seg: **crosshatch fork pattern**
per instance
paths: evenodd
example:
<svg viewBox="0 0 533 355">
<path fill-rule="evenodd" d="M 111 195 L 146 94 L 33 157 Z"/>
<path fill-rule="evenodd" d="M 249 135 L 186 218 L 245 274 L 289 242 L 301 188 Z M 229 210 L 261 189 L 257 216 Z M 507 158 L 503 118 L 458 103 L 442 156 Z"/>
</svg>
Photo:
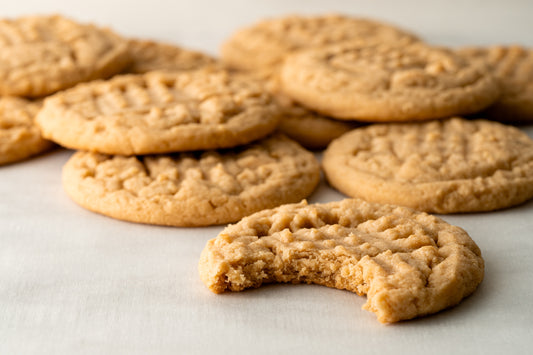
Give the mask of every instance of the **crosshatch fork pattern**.
<svg viewBox="0 0 533 355">
<path fill-rule="evenodd" d="M 234 222 L 251 213 L 285 203 L 300 201 L 311 193 L 319 182 L 319 166 L 314 156 L 286 137 L 275 135 L 252 144 L 229 150 L 133 157 L 113 156 L 83 152 L 76 153 L 66 165 L 63 171 L 63 184 L 68 194 L 81 205 L 91 210 L 120 219 L 148 223 L 183 226 L 208 225 Z"/>
<path fill-rule="evenodd" d="M 205 284 L 214 292 L 237 291 L 271 282 L 313 283 L 351 291 L 361 295 L 367 295 L 367 302 L 364 308 L 376 313 L 380 322 L 393 322 L 435 312 L 455 304 L 474 291 L 483 278 L 483 262 L 479 248 L 462 229 L 448 224 L 436 217 L 406 208 L 388 205 L 379 205 L 350 199 L 321 205 L 308 205 L 304 203 L 282 206 L 274 210 L 262 211 L 246 218 L 234 225 L 230 225 L 215 238 L 207 243 L 200 260 L 200 274 Z"/>
<path fill-rule="evenodd" d="M 89 150 L 107 154 L 149 154 L 232 147 L 264 137 L 274 130 L 279 120 L 279 108 L 269 94 L 265 92 L 261 83 L 222 70 L 207 69 L 190 72 L 152 72 L 142 75 L 129 75 L 119 76 L 107 81 L 97 81 L 80 85 L 46 99 L 43 109 L 36 118 L 45 136 L 69 148 Z"/>
<path fill-rule="evenodd" d="M 514 127 L 484 120 L 469 120 L 458 118 L 422 123 L 390 124 L 373 125 L 350 132 L 330 144 L 323 157 L 323 167 L 328 180 L 333 186 L 348 195 L 374 202 L 399 204 L 427 212 L 446 213 L 485 211 L 508 207 L 528 200 L 533 194 L 533 142 L 526 134 Z"/>
</svg>

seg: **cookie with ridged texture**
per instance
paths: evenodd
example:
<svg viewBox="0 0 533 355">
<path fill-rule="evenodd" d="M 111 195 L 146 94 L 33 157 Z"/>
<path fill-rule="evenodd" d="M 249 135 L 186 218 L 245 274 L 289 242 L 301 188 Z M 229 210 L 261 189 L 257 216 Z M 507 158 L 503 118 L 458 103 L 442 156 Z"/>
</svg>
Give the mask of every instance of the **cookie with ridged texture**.
<svg viewBox="0 0 533 355">
<path fill-rule="evenodd" d="M 434 216 L 403 207 L 368 203 L 357 199 L 347 199 L 339 202 L 309 205 L 304 202 L 297 204 L 284 205 L 272 210 L 261 211 L 225 228 L 218 236 L 207 243 L 200 257 L 199 271 L 202 281 L 212 292 L 239 291 L 273 282 L 310 283 L 348 290 L 368 297 L 363 309 L 376 313 L 379 322 L 390 323 L 431 314 L 457 304 L 474 291 L 483 278 L 484 264 L 479 248 L 465 231 Z"/>
<path fill-rule="evenodd" d="M 212 57 L 206 54 L 196 51 L 190 50 L 168 43 L 145 40 L 130 40 L 129 45 L 129 52 L 131 61 L 130 65 L 126 68 L 126 73 L 131 73 L 142 74 L 151 71 L 159 70 L 170 71 L 179 71 L 194 70 L 216 65 L 217 61 Z"/>
<path fill-rule="evenodd" d="M 338 14 L 331 14 L 319 16 L 303 16 L 293 15 L 285 17 L 268 19 L 246 28 L 241 29 L 234 33 L 221 47 L 221 60 L 230 67 L 243 70 L 254 70 L 277 67 L 282 61 L 286 54 L 305 48 L 317 47 L 340 42 L 357 39 L 373 41 L 418 41 L 417 37 L 406 31 L 384 23 L 369 19 L 345 16 Z"/>
<path fill-rule="evenodd" d="M 485 108 L 494 102 L 499 96 L 499 86 L 486 64 L 480 61 L 473 62 L 449 49 L 432 47 L 422 43 L 401 44 L 397 43 L 379 43 L 371 45 L 363 42 L 352 42 L 318 49 L 312 49 L 296 53 L 287 57 L 281 70 L 281 86 L 283 92 L 304 106 L 339 119 L 368 121 L 372 122 L 422 120 L 474 113 Z"/>
<path fill-rule="evenodd" d="M 286 203 L 299 201 L 312 193 L 318 183 L 320 172 L 319 165 L 314 156 L 291 140 L 283 136 L 275 135 L 252 144 L 228 150 L 132 157 L 112 156 L 86 152 L 77 152 L 67 163 L 63 169 L 63 186 L 69 196 L 80 205 L 90 210 L 118 219 L 142 223 L 179 226 L 205 226 L 234 222 L 249 214 Z"/>
<path fill-rule="evenodd" d="M 353 130 L 332 142 L 324 154 L 322 163 L 326 177 L 332 186 L 349 196 L 361 198 L 373 202 L 397 204 L 428 212 L 451 213 L 495 210 L 519 204 L 533 197 L 533 141 L 523 132 L 517 128 L 486 120 L 468 120 L 453 118 L 449 120 L 402 124 L 379 124 Z"/>
<path fill-rule="evenodd" d="M 0 98 L 0 165 L 16 162 L 22 160 L 50 149 L 53 145 L 53 143 L 43 138 L 38 127 L 34 124 L 34 119 L 40 107 L 40 103 L 33 102 L 22 98 L 5 96 Z"/>
<path fill-rule="evenodd" d="M 473 59 L 480 59 L 488 61 L 494 71 L 492 71 L 501 84 L 502 95 L 496 102 L 483 112 L 483 116 L 503 122 L 533 122 L 533 50 L 519 46 L 495 46 L 486 48 L 466 48 L 458 51 L 459 53 Z"/>
<path fill-rule="evenodd" d="M 33 97 L 44 96 L 72 86 L 80 82 L 107 77 L 119 72 L 129 63 L 127 41 L 111 31 L 106 29 L 87 24 L 81 24 L 66 18 L 57 16 L 33 16 L 0 20 L 0 94 Z"/>
<path fill-rule="evenodd" d="M 150 72 L 145 74 L 117 76 L 107 81 L 96 81 L 81 84 L 73 88 L 56 94 L 46 99 L 37 119 L 44 136 L 66 147 L 109 154 L 134 155 L 233 147 L 264 137 L 276 128 L 279 118 L 279 109 L 261 83 L 222 71 L 201 70 L 188 72 Z"/>
</svg>

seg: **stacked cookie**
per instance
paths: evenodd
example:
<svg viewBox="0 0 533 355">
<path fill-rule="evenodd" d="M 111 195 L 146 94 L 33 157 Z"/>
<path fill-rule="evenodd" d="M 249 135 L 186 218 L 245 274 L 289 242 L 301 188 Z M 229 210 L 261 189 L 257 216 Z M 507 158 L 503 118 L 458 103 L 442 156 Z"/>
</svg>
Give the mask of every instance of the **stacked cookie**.
<svg viewBox="0 0 533 355">
<path fill-rule="evenodd" d="M 294 16 L 264 20 L 250 27 L 239 30 L 221 46 L 221 58 L 223 63 L 233 69 L 247 72 L 260 77 L 267 81 L 269 90 L 275 94 L 284 109 L 284 117 L 281 121 L 279 129 L 306 147 L 313 149 L 323 149 L 333 139 L 360 125 L 359 123 L 337 120 L 327 113 L 311 109 L 308 105 L 302 105 L 284 92 L 279 74 L 280 69 L 286 56 L 308 48 L 321 47 L 345 41 L 363 41 L 367 43 L 395 42 L 408 43 L 418 41 L 416 36 L 404 30 L 372 20 L 339 15 L 313 16 L 312 17 Z"/>
<path fill-rule="evenodd" d="M 63 176 L 65 190 L 76 202 L 87 208 L 116 218 L 145 223 L 186 226 L 208 225 L 234 222 L 248 214 L 284 203 L 300 201 L 311 193 L 319 181 L 319 166 L 314 156 L 282 135 L 267 137 L 279 123 L 279 108 L 260 82 L 221 70 L 215 59 L 207 55 L 168 44 L 141 40 L 127 40 L 106 29 L 80 24 L 59 16 L 36 16 L 3 21 L 4 62 L 1 66 L 0 90 L 2 94 L 42 98 L 35 103 L 17 97 L 1 97 L 0 102 L 2 163 L 11 162 L 39 152 L 51 146 L 51 141 L 68 148 L 81 150 L 65 165 Z M 107 80 L 101 80 L 120 73 L 124 73 Z"/>
<path fill-rule="evenodd" d="M 209 56 L 161 43 L 133 40 L 128 45 L 128 65 L 119 69 L 135 74 L 118 75 L 108 80 L 96 80 L 82 83 L 46 98 L 36 120 L 43 136 L 65 147 L 79 150 L 63 168 L 63 182 L 65 190 L 79 204 L 91 210 L 120 219 L 136 222 L 180 226 L 198 226 L 234 222 L 251 213 L 285 203 L 298 201 L 310 194 L 319 181 L 319 166 L 313 155 L 281 135 L 267 136 L 274 131 L 279 120 L 279 109 L 261 83 L 216 68 L 215 60 Z"/>
<path fill-rule="evenodd" d="M 376 313 L 379 321 L 388 323 L 433 313 L 455 304 L 473 292 L 483 278 L 484 263 L 479 249 L 466 232 L 424 212 L 451 213 L 496 210 L 521 203 L 533 197 L 533 141 L 517 128 L 486 120 L 469 120 L 457 117 L 485 112 L 493 119 L 526 121 L 532 117 L 530 109 L 533 96 L 528 91 L 533 81 L 530 52 L 520 48 L 464 49 L 460 51 L 430 46 L 408 32 L 368 20 L 334 15 L 313 17 L 294 16 L 264 21 L 238 32 L 222 46 L 222 60 L 233 68 L 262 76 L 286 110 L 295 108 L 330 122 L 363 122 L 370 124 L 324 139 L 326 145 L 331 141 L 323 156 L 323 168 L 330 185 L 354 198 L 326 204 L 292 204 L 254 214 L 227 228 L 216 238 L 208 242 L 202 254 L 199 266 L 201 279 L 213 292 L 238 291 L 270 282 L 314 283 L 352 291 L 368 297 L 365 309 Z M 307 139 L 319 133 L 310 122 L 305 127 Z M 295 120 L 287 110 L 283 120 Z"/>
<path fill-rule="evenodd" d="M 53 145 L 43 138 L 33 121 L 41 103 L 40 98 L 84 81 L 110 76 L 120 71 L 128 64 L 127 42 L 109 30 L 90 25 L 80 24 L 60 16 L 33 16 L 10 20 L 6 19 L 0 20 L 0 117 L 0 164 L 12 163 L 47 150 Z"/>
<path fill-rule="evenodd" d="M 123 38 L 106 29 L 79 24 L 59 16 L 4 20 L 0 41 L 0 85 L 0 159 L 0 164 L 21 159 L 50 147 L 52 142 L 77 151 L 63 167 L 63 186 L 70 197 L 84 208 L 115 218 L 134 222 L 176 226 L 203 226 L 237 222 L 207 244 L 200 261 L 200 276 L 212 292 L 237 291 L 267 282 L 308 282 L 344 289 L 369 297 L 365 308 L 376 313 L 381 322 L 393 322 L 433 313 L 455 304 L 474 291 L 483 278 L 483 261 L 479 248 L 464 231 L 424 212 L 446 213 L 487 211 L 519 204 L 533 197 L 533 141 L 516 128 L 485 120 L 469 120 L 457 117 L 485 112 L 493 119 L 531 120 L 533 72 L 531 52 L 518 47 L 456 50 L 432 47 L 407 31 L 371 20 L 338 15 L 308 17 L 294 16 L 268 20 L 239 31 L 222 46 L 222 60 L 169 44 Z M 319 182 L 319 164 L 313 155 L 278 130 L 311 149 L 327 148 L 323 156 L 323 168 L 330 185 L 354 198 L 327 204 L 295 204 L 310 195 Z"/>
<path fill-rule="evenodd" d="M 324 153 L 323 166 L 327 178 L 331 185 L 350 196 L 374 202 L 399 204 L 428 212 L 449 213 L 493 210 L 520 203 L 533 197 L 533 157 L 531 140 L 517 129 L 486 121 L 469 121 L 455 117 L 487 111 L 493 119 L 499 111 L 502 120 L 527 119 L 533 98 L 528 89 L 533 81 L 531 52 L 516 47 L 506 48 L 452 50 L 434 47 L 403 30 L 368 20 L 334 15 L 314 17 L 290 17 L 268 20 L 239 31 L 222 46 L 222 58 L 228 65 L 243 70 L 269 73 L 272 90 L 310 113 L 327 116 L 331 122 L 362 122 L 387 124 L 357 128 L 334 141 Z"/>
</svg>

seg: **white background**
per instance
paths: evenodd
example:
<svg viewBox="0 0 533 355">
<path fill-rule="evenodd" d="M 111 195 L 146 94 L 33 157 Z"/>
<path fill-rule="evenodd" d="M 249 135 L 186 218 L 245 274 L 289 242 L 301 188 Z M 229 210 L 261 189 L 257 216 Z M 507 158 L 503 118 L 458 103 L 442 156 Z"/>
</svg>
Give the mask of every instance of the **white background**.
<svg viewBox="0 0 533 355">
<path fill-rule="evenodd" d="M 465 228 L 481 248 L 486 262 L 486 278 L 474 294 L 455 308 L 429 317 L 387 326 L 378 323 L 373 314 L 360 309 L 365 299 L 352 293 L 311 285 L 271 285 L 240 293 L 215 295 L 208 291 L 199 279 L 197 269 L 198 257 L 207 240 L 216 236 L 222 227 L 189 229 L 148 226 L 118 221 L 86 211 L 68 199 L 61 188 L 60 171 L 71 152 L 58 150 L 37 158 L 0 168 L 0 354 L 146 353 L 189 354 L 213 353 L 228 354 L 327 354 L 331 353 L 362 354 L 473 354 L 530 353 L 533 341 L 533 201 L 518 207 L 491 213 L 443 216 L 447 221 Z M 337 11 L 380 18 L 411 29 L 432 43 L 447 45 L 514 43 L 533 46 L 533 1 L 313 1 L 309 0 L 217 1 L 139 1 L 97 0 L 81 2 L 67 1 L 4 1 L 0 7 L 0 16 L 7 17 L 29 14 L 58 13 L 112 27 L 124 35 L 164 40 L 216 54 L 220 43 L 237 28 L 267 16 L 292 13 L 317 13 Z M 313 202 L 336 200 L 343 197 L 323 184 L 309 199 Z M 533 126 L 523 128 L 533 137 Z"/>
</svg>

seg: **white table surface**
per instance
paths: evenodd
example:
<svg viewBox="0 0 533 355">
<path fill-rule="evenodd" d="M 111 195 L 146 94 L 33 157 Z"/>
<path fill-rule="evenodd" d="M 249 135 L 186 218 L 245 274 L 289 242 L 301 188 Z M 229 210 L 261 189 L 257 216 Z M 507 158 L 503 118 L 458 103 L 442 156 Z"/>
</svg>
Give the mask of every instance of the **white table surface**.
<svg viewBox="0 0 533 355">
<path fill-rule="evenodd" d="M 388 326 L 378 323 L 372 313 L 360 310 L 365 299 L 349 292 L 311 285 L 271 285 L 239 293 L 216 295 L 207 290 L 198 277 L 197 264 L 199 255 L 207 240 L 216 236 L 222 227 L 188 229 L 151 226 L 122 222 L 86 211 L 71 201 L 62 190 L 60 178 L 61 167 L 71 155 L 71 151 L 57 150 L 40 157 L 0 168 L 0 354 L 110 354 L 200 354 L 205 353 L 236 354 L 328 354 L 333 353 L 394 354 L 531 354 L 533 342 L 533 201 L 518 207 L 490 213 L 442 216 L 447 221 L 465 228 L 482 249 L 486 265 L 485 279 L 476 292 L 455 308 L 429 317 Z M 40 13 L 62 13 L 78 19 L 110 26 L 125 35 L 166 40 L 215 54 L 221 41 L 240 26 L 251 23 L 262 17 L 290 13 L 316 13 L 338 11 L 376 17 L 410 28 L 431 42 L 446 45 L 517 43 L 533 46 L 533 1 L 442 1 L 433 3 L 414 1 L 291 1 L 287 0 L 241 1 L 127 1 L 96 0 L 76 3 L 72 1 L 16 1 L 2 2 L 0 12 L 1 17 Z M 322 182 L 309 201 L 324 202 L 343 198 Z M 533 138 L 533 126 L 522 127 Z"/>
</svg>

